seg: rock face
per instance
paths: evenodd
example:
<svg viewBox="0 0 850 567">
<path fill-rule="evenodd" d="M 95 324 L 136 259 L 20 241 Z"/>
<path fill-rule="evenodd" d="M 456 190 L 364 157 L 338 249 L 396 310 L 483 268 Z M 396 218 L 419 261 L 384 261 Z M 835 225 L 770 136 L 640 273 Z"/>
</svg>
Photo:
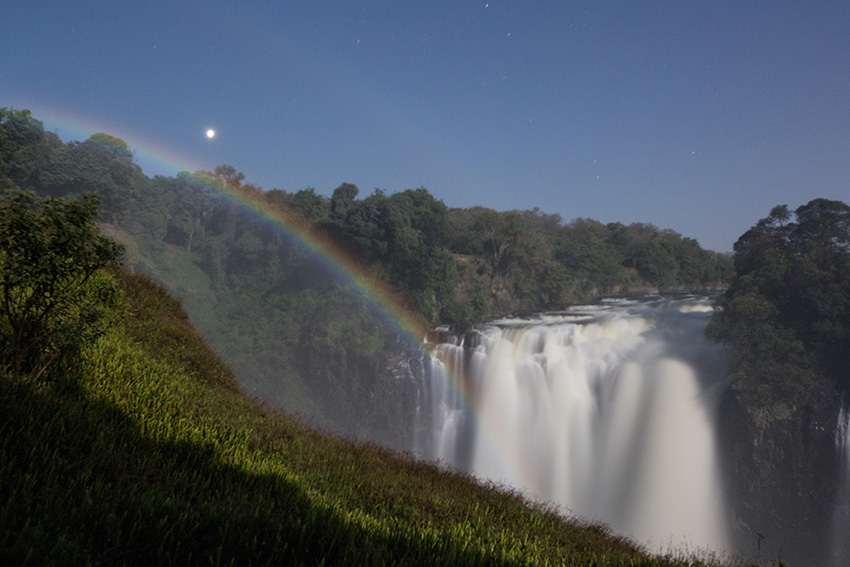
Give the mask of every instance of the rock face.
<svg viewBox="0 0 850 567">
<path fill-rule="evenodd" d="M 722 460 L 728 485 L 737 547 L 749 557 L 757 557 L 760 552 L 765 561 L 776 559 L 795 565 L 827 567 L 832 564 L 830 537 L 838 483 L 839 470 L 835 440 L 835 407 L 810 410 L 795 418 L 776 425 L 757 427 L 728 392 L 720 413 L 725 417 L 722 424 Z"/>
</svg>

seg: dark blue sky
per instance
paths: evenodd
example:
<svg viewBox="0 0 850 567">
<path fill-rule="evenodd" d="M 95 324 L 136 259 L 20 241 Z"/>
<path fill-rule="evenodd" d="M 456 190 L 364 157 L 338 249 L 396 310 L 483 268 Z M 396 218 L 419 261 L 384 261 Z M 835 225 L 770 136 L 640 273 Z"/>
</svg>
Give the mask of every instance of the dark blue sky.
<svg viewBox="0 0 850 567">
<path fill-rule="evenodd" d="M 310 186 L 326 196 L 342 182 L 355 183 L 364 197 L 377 188 L 392 192 L 422 186 L 451 207 L 481 205 L 501 210 L 538 208 L 565 218 L 587 217 L 606 222 L 648 222 L 698 239 L 704 247 L 724 251 L 776 203 L 796 207 L 817 196 L 850 201 L 850 2 L 564 2 L 560 1 L 380 2 L 159 2 L 5 0 L 0 11 L 0 106 L 27 108 L 68 141 L 103 131 L 125 138 L 149 176 L 230 163 L 260 187 L 296 191 Z M 211 141 L 203 134 L 210 126 L 218 132 Z"/>
</svg>

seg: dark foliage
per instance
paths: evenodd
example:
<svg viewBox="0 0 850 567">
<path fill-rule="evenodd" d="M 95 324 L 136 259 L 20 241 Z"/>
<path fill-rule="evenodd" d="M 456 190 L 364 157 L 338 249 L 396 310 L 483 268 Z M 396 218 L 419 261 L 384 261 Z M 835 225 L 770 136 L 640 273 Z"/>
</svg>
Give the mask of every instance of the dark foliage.
<svg viewBox="0 0 850 567">
<path fill-rule="evenodd" d="M 733 351 L 732 384 L 739 398 L 757 422 L 764 423 L 786 419 L 835 392 L 850 387 L 846 371 L 850 366 L 850 208 L 844 202 L 816 199 L 791 212 L 786 205 L 776 207 L 736 241 L 734 261 L 736 275 L 728 291 L 719 298 L 715 315 L 707 331 L 709 335 L 730 345 Z"/>
<path fill-rule="evenodd" d="M 81 348 L 103 333 L 107 316 L 115 300 L 115 289 L 109 277 L 99 270 L 118 260 L 122 249 L 118 244 L 100 235 L 94 222 L 98 209 L 98 197 L 89 193 L 81 199 L 37 199 L 33 193 L 10 189 L 0 193 L 0 362 L 16 376 L 26 374 L 37 380 L 54 365 L 64 367 L 66 376 Z"/>
<path fill-rule="evenodd" d="M 27 112 L 2 109 L 0 113 L 0 183 L 54 196 L 77 195 L 90 189 L 102 197 L 104 231 L 126 245 L 125 264 L 162 282 L 180 298 L 203 333 L 237 370 L 244 386 L 257 396 L 347 430 L 400 403 L 386 394 L 398 390 L 387 361 L 399 351 L 398 337 L 389 332 L 371 304 L 350 282 L 341 281 L 300 240 L 319 242 L 341 253 L 369 284 L 382 287 L 396 311 L 406 312 L 423 329 L 444 323 L 463 328 L 499 313 L 536 309 L 559 309 L 597 295 L 659 290 L 709 288 L 725 285 L 731 258 L 701 249 L 695 241 L 650 225 L 603 224 L 583 218 L 566 223 L 560 217 L 535 210 L 500 212 L 481 207 L 450 209 L 422 187 L 389 194 L 377 190 L 363 199 L 356 185 L 344 183 L 327 198 L 308 188 L 292 193 L 278 189 L 264 191 L 246 182 L 244 175 L 231 166 L 168 177 L 146 178 L 132 160 L 132 152 L 122 140 L 100 132 L 84 142 L 62 143 Z M 356 330 L 358 338 L 342 340 L 343 330 Z M 342 373 L 338 366 L 342 360 L 349 364 Z"/>
</svg>

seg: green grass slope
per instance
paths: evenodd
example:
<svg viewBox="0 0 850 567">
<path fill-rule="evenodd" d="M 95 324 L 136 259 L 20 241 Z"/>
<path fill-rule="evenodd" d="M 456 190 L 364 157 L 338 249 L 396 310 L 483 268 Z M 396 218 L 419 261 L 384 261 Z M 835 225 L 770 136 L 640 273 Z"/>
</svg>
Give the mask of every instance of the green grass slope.
<svg viewBox="0 0 850 567">
<path fill-rule="evenodd" d="M 623 539 L 611 537 L 604 528 L 569 522 L 556 514 L 530 506 L 517 496 L 480 486 L 464 477 L 378 450 L 326 437 L 240 395 L 231 372 L 194 331 L 178 302 L 142 277 L 122 272 L 115 275 L 126 295 L 121 320 L 87 354 L 81 383 L 34 384 L 0 375 L 0 565 L 561 565 L 686 565 L 689 559 L 648 556 Z"/>
</svg>

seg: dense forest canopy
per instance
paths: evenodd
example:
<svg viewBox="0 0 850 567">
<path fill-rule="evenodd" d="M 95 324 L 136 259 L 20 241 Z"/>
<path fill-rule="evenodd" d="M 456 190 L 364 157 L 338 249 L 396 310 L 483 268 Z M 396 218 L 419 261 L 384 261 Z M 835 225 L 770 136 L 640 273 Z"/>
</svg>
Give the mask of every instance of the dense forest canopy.
<svg viewBox="0 0 850 567">
<path fill-rule="evenodd" d="M 340 423 L 364 423 L 391 419 L 385 393 L 392 386 L 384 362 L 399 350 L 398 338 L 375 319 L 368 306 L 346 290 L 351 284 L 331 278 L 296 242 L 231 200 L 222 198 L 222 189 L 275 214 L 311 237 L 328 239 L 348 253 L 373 278 L 384 283 L 404 307 L 417 316 L 423 329 L 446 323 L 463 328 L 496 315 L 524 310 L 558 309 L 602 295 L 657 291 L 718 289 L 725 286 L 732 274 L 731 256 L 702 249 L 695 240 L 648 224 L 603 223 L 582 217 L 568 222 L 539 210 L 499 211 L 483 207 L 450 208 L 421 187 L 389 194 L 377 189 L 364 197 L 353 184 L 343 183 L 328 197 L 308 188 L 292 192 L 279 189 L 264 190 L 246 182 L 244 175 L 228 164 L 206 171 L 148 178 L 136 164 L 126 142 L 103 132 L 82 141 L 63 142 L 27 111 L 0 107 L 0 190 L 18 187 L 56 198 L 92 191 L 101 198 L 103 231 L 126 245 L 125 264 L 165 283 L 184 303 L 199 328 L 234 367 L 248 390 L 285 407 Z"/>
<path fill-rule="evenodd" d="M 709 335 L 729 344 L 732 349 L 732 387 L 758 424 L 767 424 L 797 416 L 805 409 L 824 404 L 834 405 L 834 395 L 850 387 L 850 215 L 850 206 L 840 201 L 816 199 L 792 211 L 785 205 L 777 206 L 738 239 L 734 246 L 735 277 L 726 293 L 719 298 L 717 311 L 708 329 Z"/>
<path fill-rule="evenodd" d="M 105 221 L 132 226 L 131 234 L 184 247 L 199 256 L 199 263 L 221 268 L 215 238 L 226 233 L 239 239 L 246 231 L 258 236 L 259 230 L 220 203 L 202 181 L 213 181 L 289 215 L 295 214 L 337 242 L 395 287 L 430 324 L 459 322 L 466 316 L 478 321 L 487 312 L 459 313 L 457 303 L 468 300 L 470 291 L 459 285 L 477 279 L 473 292 L 482 294 L 488 308 L 497 312 L 536 308 L 558 308 L 589 295 L 619 293 L 634 289 L 692 289 L 722 286 L 731 276 L 729 257 L 702 249 L 695 240 L 648 224 L 601 223 L 581 218 L 569 222 L 538 210 L 500 212 L 483 207 L 451 210 L 422 187 L 388 195 L 380 189 L 362 199 L 356 186 L 344 182 L 327 198 L 308 188 L 291 193 L 280 189 L 265 191 L 244 182 L 244 175 L 230 166 L 219 166 L 212 172 L 181 173 L 175 178 L 147 178 L 132 161 L 132 153 L 125 142 L 106 133 L 96 133 L 84 142 L 63 143 L 25 110 L 0 109 L 2 152 L 0 164 L 0 184 L 18 186 L 57 196 L 90 190 L 102 196 Z M 477 277 L 464 278 L 471 264 Z"/>
</svg>

